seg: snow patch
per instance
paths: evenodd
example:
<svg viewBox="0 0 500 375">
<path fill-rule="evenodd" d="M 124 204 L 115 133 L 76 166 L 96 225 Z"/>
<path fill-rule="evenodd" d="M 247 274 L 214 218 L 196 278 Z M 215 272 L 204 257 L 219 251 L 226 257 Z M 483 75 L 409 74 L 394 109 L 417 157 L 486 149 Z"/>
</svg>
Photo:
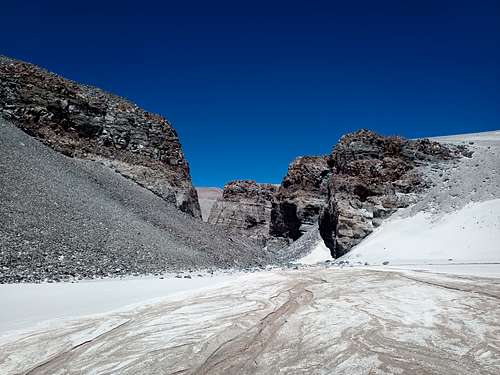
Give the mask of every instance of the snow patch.
<svg viewBox="0 0 500 375">
<path fill-rule="evenodd" d="M 496 130 L 494 131 L 483 132 L 477 133 L 471 133 L 452 135 L 433 137 L 429 139 L 440 141 L 458 142 L 483 141 L 500 141 L 500 130 Z"/>
<path fill-rule="evenodd" d="M 162 279 L 152 277 L 121 279 L 94 280 L 75 283 L 41 284 L 8 284 L 0 285 L 0 299 L 6 308 L 0 309 L 0 335 L 15 330 L 24 329 L 48 320 L 73 318 L 85 315 L 105 313 L 117 309 L 122 309 L 126 306 L 137 304 L 146 304 L 150 301 L 182 292 L 204 289 L 233 279 L 234 275 L 222 274 L 213 276 L 195 277 L 191 279 L 179 278 L 168 278 Z"/>
<path fill-rule="evenodd" d="M 317 243 L 309 254 L 297 260 L 296 263 L 305 264 L 315 264 L 327 261 L 328 260 L 332 260 L 330 249 L 324 244 L 323 240 L 317 241 Z"/>
<path fill-rule="evenodd" d="M 413 216 L 404 218 L 400 215 L 391 218 L 347 254 L 339 259 L 353 262 L 367 262 L 371 265 L 387 262 L 392 265 L 397 264 L 415 264 L 443 262 L 464 262 L 489 263 L 500 262 L 500 198 L 478 203 L 471 203 L 457 211 L 440 216 L 420 212 Z"/>
</svg>

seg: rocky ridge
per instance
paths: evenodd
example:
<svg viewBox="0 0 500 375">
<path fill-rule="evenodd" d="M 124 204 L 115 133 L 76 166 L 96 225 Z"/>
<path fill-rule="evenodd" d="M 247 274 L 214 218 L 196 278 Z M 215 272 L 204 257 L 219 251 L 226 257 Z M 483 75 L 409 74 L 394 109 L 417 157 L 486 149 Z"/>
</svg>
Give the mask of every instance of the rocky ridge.
<svg viewBox="0 0 500 375">
<path fill-rule="evenodd" d="M 224 186 L 222 197 L 216 201 L 211 210 L 208 223 L 219 226 L 225 227 L 235 231 L 243 233 L 253 239 L 257 240 L 264 246 L 269 235 L 269 227 L 271 215 L 272 200 L 278 189 L 278 185 L 268 184 L 260 184 L 252 180 L 236 180 L 228 183 Z"/>
<path fill-rule="evenodd" d="M 328 180 L 328 192 L 327 203 L 322 210 L 319 219 L 319 227 L 321 236 L 335 258 L 342 256 L 369 234 L 386 218 L 397 210 L 416 202 L 420 194 L 427 190 L 433 184 L 422 172 L 420 168 L 431 164 L 439 168 L 447 168 L 446 162 L 464 156 L 471 157 L 470 152 L 463 146 L 444 145 L 427 139 L 415 140 L 406 140 L 400 137 L 384 137 L 367 130 L 361 130 L 342 137 L 327 160 L 332 172 Z"/>
<path fill-rule="evenodd" d="M 445 145 L 425 139 L 419 140 L 406 140 L 400 137 L 385 137 L 367 130 L 361 130 L 343 136 L 329 156 L 299 157 L 292 162 L 279 188 L 268 192 L 260 203 L 261 207 L 258 216 L 252 211 L 257 202 L 256 184 L 244 181 L 229 183 L 222 199 L 213 209 L 209 222 L 235 229 L 255 239 L 254 224 L 261 222 L 258 232 L 264 246 L 281 259 L 294 259 L 307 253 L 309 247 L 316 245 L 318 226 L 321 237 L 335 258 L 342 256 L 369 234 L 394 212 L 415 202 L 433 183 L 422 169 L 430 167 L 441 171 L 449 167 L 449 160 L 455 160 L 463 156 L 470 157 L 472 153 L 463 145 Z M 315 232 L 302 241 L 295 242 L 311 231 Z M 293 245 L 285 249 L 280 249 L 289 244 Z M 247 197 L 252 197 L 250 204 Z"/>
<path fill-rule="evenodd" d="M 96 88 L 79 84 L 61 77 L 31 64 L 0 56 L 0 114 L 14 122 L 20 128 L 52 148 L 68 156 L 98 161 L 153 192 L 168 202 L 175 204 L 179 209 L 199 219 L 201 215 L 196 191 L 192 185 L 188 163 L 185 158 L 177 134 L 168 121 L 162 117 L 145 111 L 129 101 Z"/>
</svg>

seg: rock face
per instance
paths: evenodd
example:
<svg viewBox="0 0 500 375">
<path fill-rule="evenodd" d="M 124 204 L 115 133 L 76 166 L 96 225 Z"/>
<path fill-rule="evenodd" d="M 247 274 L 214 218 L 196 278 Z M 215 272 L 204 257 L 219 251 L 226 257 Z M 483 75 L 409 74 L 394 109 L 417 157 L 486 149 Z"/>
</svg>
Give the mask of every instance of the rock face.
<svg viewBox="0 0 500 375">
<path fill-rule="evenodd" d="M 328 183 L 327 203 L 321 213 L 319 220 L 319 229 L 323 239 L 335 258 L 343 255 L 381 224 L 382 220 L 399 208 L 407 206 L 418 198 L 417 194 L 427 188 L 429 184 L 417 168 L 430 163 L 436 163 L 456 158 L 462 155 L 470 156 L 464 147 L 449 147 L 427 140 L 408 141 L 398 137 L 383 137 L 364 129 L 342 137 L 328 158 L 328 164 L 332 171 Z"/>
<path fill-rule="evenodd" d="M 297 158 L 291 163 L 279 189 L 273 200 L 272 206 L 270 232 L 271 236 L 275 237 L 284 238 L 295 241 L 317 223 L 320 211 L 326 203 L 327 195 L 327 185 L 330 168 L 327 163 L 327 157 L 315 157 L 307 156 Z"/>
<path fill-rule="evenodd" d="M 315 157 L 299 157 L 290 164 L 287 174 L 278 189 L 272 185 L 260 185 L 252 181 L 234 181 L 225 186 L 222 199 L 215 203 L 209 219 L 210 223 L 238 230 L 244 235 L 259 239 L 264 246 L 279 259 L 288 260 L 303 256 L 318 243 L 314 240 L 319 234 L 335 258 L 342 256 L 369 234 L 389 216 L 399 208 L 405 207 L 414 202 L 433 183 L 424 176 L 423 169 L 430 167 L 441 171 L 445 162 L 463 156 L 470 156 L 470 152 L 463 146 L 452 146 L 426 140 L 406 140 L 399 137 L 384 137 L 367 130 L 361 130 L 344 136 L 334 148 L 331 155 Z M 286 246 L 300 238 L 299 242 Z"/>
<path fill-rule="evenodd" d="M 207 222 L 209 218 L 212 208 L 217 200 L 222 198 L 223 190 L 219 188 L 213 187 L 196 187 L 197 192 L 203 221 Z"/>
<path fill-rule="evenodd" d="M 275 185 L 269 184 L 260 184 L 250 180 L 237 180 L 227 183 L 224 187 L 222 198 L 216 201 L 209 216 L 208 223 L 215 225 L 223 226 L 230 229 L 241 232 L 250 237 L 259 240 L 263 245 L 269 235 L 269 227 L 271 215 L 271 208 L 273 197 L 279 188 Z"/>
<path fill-rule="evenodd" d="M 197 194 L 192 185 L 188 164 L 185 160 L 177 134 L 168 121 L 160 116 L 146 112 L 130 102 L 119 97 L 92 87 L 81 85 L 58 76 L 33 65 L 0 56 L 0 113 L 28 133 L 54 149 L 68 156 L 99 161 L 150 190 L 165 200 L 174 204 L 181 210 L 195 217 L 201 217 Z"/>
</svg>

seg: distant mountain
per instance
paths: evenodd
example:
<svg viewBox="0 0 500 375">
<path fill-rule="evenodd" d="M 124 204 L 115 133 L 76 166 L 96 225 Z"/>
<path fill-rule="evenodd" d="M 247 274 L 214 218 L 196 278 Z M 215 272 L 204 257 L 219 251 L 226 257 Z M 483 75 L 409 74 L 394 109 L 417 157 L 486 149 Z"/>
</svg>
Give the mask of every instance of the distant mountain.
<svg viewBox="0 0 500 375">
<path fill-rule="evenodd" d="M 203 221 L 207 222 L 212 208 L 217 199 L 220 199 L 222 196 L 222 189 L 215 187 L 196 187 L 199 202 Z"/>
</svg>

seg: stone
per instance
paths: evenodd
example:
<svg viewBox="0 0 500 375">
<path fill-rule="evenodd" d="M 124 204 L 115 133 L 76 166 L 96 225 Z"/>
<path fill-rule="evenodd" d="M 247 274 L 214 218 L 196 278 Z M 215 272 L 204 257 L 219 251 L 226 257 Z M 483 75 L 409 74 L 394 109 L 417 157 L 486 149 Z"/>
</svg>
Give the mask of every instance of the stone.
<svg viewBox="0 0 500 375">
<path fill-rule="evenodd" d="M 277 193 L 273 198 L 272 205 L 270 231 L 270 236 L 286 238 L 295 241 L 316 224 L 321 208 L 325 205 L 327 196 L 327 185 L 330 172 L 326 157 L 306 156 L 295 159 L 289 166 L 288 171 L 281 184 Z"/>
<path fill-rule="evenodd" d="M 201 214 L 196 191 L 193 187 L 188 164 L 184 156 L 178 136 L 171 124 L 161 116 L 147 112 L 129 101 L 96 88 L 80 84 L 63 78 L 31 64 L 0 56 L 0 113 L 27 133 L 54 149 L 68 156 L 99 161 L 148 189 L 188 214 L 201 219 Z"/>
<path fill-rule="evenodd" d="M 319 216 L 319 228 L 321 236 L 335 258 L 342 256 L 359 243 L 397 209 L 406 207 L 415 202 L 419 194 L 426 190 L 430 183 L 417 168 L 434 163 L 438 169 L 439 163 L 450 161 L 469 154 L 468 150 L 462 147 L 445 145 L 425 139 L 419 140 L 406 140 L 400 137 L 384 137 L 367 130 L 360 130 L 343 136 L 327 159 L 331 172 L 329 176 L 326 203 Z"/>
<path fill-rule="evenodd" d="M 228 183 L 224 186 L 222 197 L 216 200 L 211 210 L 208 220 L 209 224 L 221 226 L 240 233 L 257 240 L 264 246 L 269 236 L 269 228 L 271 213 L 271 203 L 274 196 L 278 189 L 278 185 L 268 184 L 261 184 L 251 180 L 236 180 Z"/>
</svg>

